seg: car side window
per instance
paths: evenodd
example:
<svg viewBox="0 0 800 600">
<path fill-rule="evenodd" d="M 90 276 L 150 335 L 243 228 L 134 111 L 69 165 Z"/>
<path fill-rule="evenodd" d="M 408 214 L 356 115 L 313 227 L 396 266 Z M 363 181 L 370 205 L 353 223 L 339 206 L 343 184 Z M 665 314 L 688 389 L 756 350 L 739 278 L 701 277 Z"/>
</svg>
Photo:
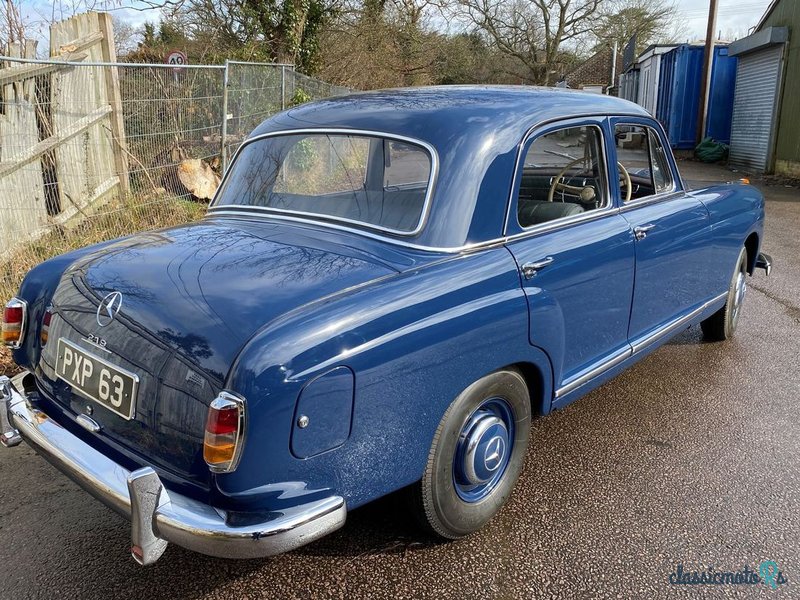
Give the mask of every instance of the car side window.
<svg viewBox="0 0 800 600">
<path fill-rule="evenodd" d="M 575 126 L 556 130 L 535 138 L 528 148 L 522 166 L 522 175 L 517 202 L 517 215 L 520 226 L 524 228 L 600 209 L 608 205 L 605 180 L 606 167 L 602 147 L 602 132 L 598 126 Z"/>
<path fill-rule="evenodd" d="M 384 188 L 390 188 L 415 187 L 426 186 L 430 173 L 430 159 L 424 150 L 414 145 L 392 140 L 383 140 L 385 169 L 384 174 Z"/>
<path fill-rule="evenodd" d="M 666 151 L 657 133 L 650 127 L 635 125 L 617 124 L 615 128 L 615 139 L 620 177 L 620 190 L 623 200 L 629 201 L 671 191 L 675 186 Z"/>
</svg>

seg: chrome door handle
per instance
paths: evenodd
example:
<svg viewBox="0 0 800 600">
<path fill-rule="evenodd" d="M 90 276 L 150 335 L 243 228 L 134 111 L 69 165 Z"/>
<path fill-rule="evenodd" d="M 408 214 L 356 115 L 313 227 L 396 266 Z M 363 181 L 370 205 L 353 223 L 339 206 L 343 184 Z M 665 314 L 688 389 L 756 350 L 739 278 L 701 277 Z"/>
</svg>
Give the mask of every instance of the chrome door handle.
<svg viewBox="0 0 800 600">
<path fill-rule="evenodd" d="M 637 240 L 641 240 L 646 238 L 648 232 L 656 226 L 653 224 L 647 224 L 645 225 L 638 226 L 634 228 L 634 235 Z"/>
<path fill-rule="evenodd" d="M 529 262 L 522 265 L 521 271 L 525 279 L 530 279 L 536 275 L 538 271 L 544 268 L 554 262 L 554 257 L 547 257 L 541 260 L 533 262 Z"/>
</svg>

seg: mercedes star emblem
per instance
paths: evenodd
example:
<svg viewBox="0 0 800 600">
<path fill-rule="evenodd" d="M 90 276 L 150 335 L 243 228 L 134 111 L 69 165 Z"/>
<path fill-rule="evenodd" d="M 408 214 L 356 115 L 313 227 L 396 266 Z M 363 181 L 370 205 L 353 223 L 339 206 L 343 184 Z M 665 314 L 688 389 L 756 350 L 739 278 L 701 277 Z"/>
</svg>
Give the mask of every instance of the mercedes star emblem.
<svg viewBox="0 0 800 600">
<path fill-rule="evenodd" d="M 117 291 L 110 293 L 104 297 L 97 309 L 96 318 L 98 325 L 103 327 L 109 324 L 115 317 L 122 307 L 122 294 Z"/>
</svg>

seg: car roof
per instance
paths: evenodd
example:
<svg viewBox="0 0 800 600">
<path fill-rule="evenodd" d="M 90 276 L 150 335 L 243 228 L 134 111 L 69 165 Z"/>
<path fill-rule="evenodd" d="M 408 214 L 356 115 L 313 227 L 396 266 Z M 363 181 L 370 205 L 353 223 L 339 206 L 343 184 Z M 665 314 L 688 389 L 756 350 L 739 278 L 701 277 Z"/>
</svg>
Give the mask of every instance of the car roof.
<svg viewBox="0 0 800 600">
<path fill-rule="evenodd" d="M 416 238 L 404 240 L 418 246 L 450 248 L 477 243 L 501 237 L 505 213 L 505 202 L 501 208 L 499 202 L 510 193 L 517 152 L 520 142 L 533 127 L 550 121 L 590 116 L 619 115 L 652 118 L 649 113 L 637 104 L 614 97 L 568 89 L 525 86 L 432 86 L 360 92 L 303 104 L 272 116 L 256 128 L 249 137 L 296 129 L 341 128 L 384 133 L 420 140 L 432 146 L 438 154 L 439 172 L 426 226 Z"/>
<path fill-rule="evenodd" d="M 253 135 L 273 130 L 273 120 L 294 128 L 334 126 L 376 130 L 411 136 L 415 133 L 422 139 L 435 145 L 437 134 L 453 126 L 466 135 L 470 129 L 481 129 L 488 118 L 494 129 L 512 130 L 517 136 L 523 136 L 531 126 L 544 121 L 595 114 L 650 116 L 640 105 L 616 97 L 568 89 L 527 86 L 437 86 L 390 89 L 355 93 L 300 105 L 270 119 L 254 130 Z"/>
</svg>

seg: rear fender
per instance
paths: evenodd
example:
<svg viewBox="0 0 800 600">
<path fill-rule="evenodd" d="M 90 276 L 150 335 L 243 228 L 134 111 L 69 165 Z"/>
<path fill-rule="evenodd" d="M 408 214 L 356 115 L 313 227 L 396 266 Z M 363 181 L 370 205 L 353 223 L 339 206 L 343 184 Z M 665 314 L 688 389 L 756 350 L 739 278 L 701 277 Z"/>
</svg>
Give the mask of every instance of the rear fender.
<svg viewBox="0 0 800 600">
<path fill-rule="evenodd" d="M 334 489 L 346 498 L 349 509 L 420 479 L 436 428 L 449 404 L 463 389 L 482 376 L 508 365 L 521 365 L 541 376 L 545 411 L 552 396 L 552 371 L 545 353 L 529 345 L 527 304 L 519 282 L 517 267 L 507 250 L 501 247 L 457 257 L 451 257 L 327 302 L 290 313 L 265 327 L 247 345 L 234 363 L 227 386 L 248 398 L 250 432 L 240 465 L 236 472 L 218 477 L 219 490 L 230 497 L 247 496 L 248 491 L 275 481 L 300 481 L 314 489 Z M 354 372 L 355 390 L 350 436 L 341 446 L 303 460 L 289 453 L 291 432 L 296 428 L 295 405 L 304 384 L 342 365 Z"/>
</svg>

